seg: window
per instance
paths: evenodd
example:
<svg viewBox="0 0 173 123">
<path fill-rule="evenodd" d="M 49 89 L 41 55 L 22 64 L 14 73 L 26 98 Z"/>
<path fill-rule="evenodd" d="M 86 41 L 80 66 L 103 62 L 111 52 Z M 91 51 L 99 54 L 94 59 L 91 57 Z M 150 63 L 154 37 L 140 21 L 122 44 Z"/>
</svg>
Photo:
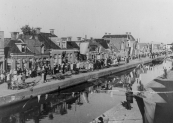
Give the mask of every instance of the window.
<svg viewBox="0 0 173 123">
<path fill-rule="evenodd" d="M 44 44 L 41 48 L 41 53 L 44 54 Z"/>
<path fill-rule="evenodd" d="M 60 46 L 60 42 L 57 42 L 57 45 Z"/>
<path fill-rule="evenodd" d="M 66 48 L 66 42 L 62 42 L 62 48 Z"/>
<path fill-rule="evenodd" d="M 21 50 L 22 52 L 26 52 L 26 46 L 22 45 L 22 49 Z"/>
<path fill-rule="evenodd" d="M 58 59 L 61 59 L 61 55 L 59 53 L 58 55 Z"/>
</svg>

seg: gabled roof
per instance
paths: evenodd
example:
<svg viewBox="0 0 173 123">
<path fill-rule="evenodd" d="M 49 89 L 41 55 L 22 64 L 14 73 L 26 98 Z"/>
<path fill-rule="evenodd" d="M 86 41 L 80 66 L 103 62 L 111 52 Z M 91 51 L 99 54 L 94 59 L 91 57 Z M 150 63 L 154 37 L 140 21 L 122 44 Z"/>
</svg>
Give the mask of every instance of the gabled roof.
<svg viewBox="0 0 173 123">
<path fill-rule="evenodd" d="M 16 45 L 15 43 L 23 43 L 21 41 L 15 40 L 10 40 L 10 41 L 6 47 L 9 47 L 10 48 L 10 52 L 13 53 L 20 53 L 20 51 Z"/>
<path fill-rule="evenodd" d="M 39 49 L 38 51 L 38 48 L 35 47 L 37 47 L 41 47 L 41 45 L 42 43 L 33 36 L 31 35 L 26 35 L 20 34 L 18 38 L 18 41 L 20 39 L 21 40 L 25 43 L 26 43 L 28 48 L 29 48 L 32 53 L 37 54 L 41 54 L 41 52 L 40 48 Z"/>
<path fill-rule="evenodd" d="M 26 35 L 20 34 L 18 39 L 20 39 L 26 43 L 28 47 L 32 52 L 36 54 L 40 54 L 40 50 L 41 52 L 40 48 L 43 43 L 45 47 L 45 49 L 60 49 L 60 47 L 56 45 L 53 41 L 48 38 L 53 37 L 58 37 L 55 35 L 50 34 L 52 33 L 41 33 L 39 34 L 38 34 L 34 36 L 30 35 Z"/>
<path fill-rule="evenodd" d="M 27 39 L 23 41 L 28 45 L 26 46 L 35 54 L 41 54 L 41 45 L 42 43 L 35 39 Z M 37 48 L 35 47 L 39 47 L 39 49 Z"/>
<path fill-rule="evenodd" d="M 106 41 L 107 40 L 101 39 L 93 39 L 103 47 L 106 49 L 110 48 L 109 47 Z"/>
<path fill-rule="evenodd" d="M 6 47 L 10 41 L 12 39 L 10 38 L 4 38 L 4 47 Z"/>
<path fill-rule="evenodd" d="M 35 39 L 28 39 L 24 40 L 25 43 L 29 45 L 33 45 L 33 47 L 39 47 L 43 44 L 41 42 Z"/>
<path fill-rule="evenodd" d="M 48 33 L 42 33 L 38 34 L 38 39 L 39 41 L 44 43 L 46 49 L 60 49 L 60 47 L 56 45 L 53 41 L 50 40 L 48 35 L 46 34 Z"/>
<path fill-rule="evenodd" d="M 105 49 L 102 45 L 94 40 L 86 40 L 89 41 L 89 46 L 88 47 L 90 52 L 96 51 L 101 45 L 101 47 L 102 51 L 106 50 Z"/>
<path fill-rule="evenodd" d="M 119 50 L 114 44 L 110 44 L 110 49 L 114 49 L 115 52 L 119 52 Z"/>
<path fill-rule="evenodd" d="M 75 43 L 77 42 L 71 41 L 67 41 L 67 49 L 75 49 L 73 48 L 79 49 L 79 46 Z"/>
<path fill-rule="evenodd" d="M 26 48 L 26 52 L 25 53 L 21 52 L 15 43 L 24 43 L 22 41 L 16 40 L 10 40 L 10 41 L 6 47 L 9 47 L 9 50 L 8 57 L 10 53 L 17 54 L 21 54 L 26 55 L 24 54 L 30 55 L 28 54 L 33 54 L 31 51 Z"/>
<path fill-rule="evenodd" d="M 51 33 L 47 33 L 41 32 L 41 34 L 45 35 L 47 37 L 59 37 L 57 36 L 56 35 Z"/>
<path fill-rule="evenodd" d="M 101 45 L 94 40 L 87 40 L 85 41 L 89 42 L 88 49 L 89 47 L 89 51 L 96 51 L 96 49 Z"/>
<path fill-rule="evenodd" d="M 89 41 L 89 46 L 100 46 L 102 44 L 100 44 L 94 40 L 86 40 Z"/>
<path fill-rule="evenodd" d="M 135 41 L 134 37 L 131 35 L 121 34 L 123 35 L 105 35 L 101 38 L 122 38 L 127 39 L 127 38 L 131 40 L 131 41 Z"/>
</svg>

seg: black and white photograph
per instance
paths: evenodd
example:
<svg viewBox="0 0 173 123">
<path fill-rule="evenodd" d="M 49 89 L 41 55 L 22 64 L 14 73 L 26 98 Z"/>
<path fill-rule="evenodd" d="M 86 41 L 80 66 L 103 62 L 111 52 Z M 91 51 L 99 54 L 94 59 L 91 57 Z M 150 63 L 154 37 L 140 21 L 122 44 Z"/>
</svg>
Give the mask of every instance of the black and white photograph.
<svg viewBox="0 0 173 123">
<path fill-rule="evenodd" d="M 173 0 L 0 0 L 0 123 L 173 123 Z"/>
</svg>

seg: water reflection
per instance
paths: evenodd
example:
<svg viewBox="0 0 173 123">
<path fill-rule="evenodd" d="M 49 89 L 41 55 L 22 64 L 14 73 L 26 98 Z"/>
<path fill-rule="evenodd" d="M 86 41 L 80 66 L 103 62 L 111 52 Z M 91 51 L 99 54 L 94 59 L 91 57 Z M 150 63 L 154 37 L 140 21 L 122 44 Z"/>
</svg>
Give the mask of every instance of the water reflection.
<svg viewBox="0 0 173 123">
<path fill-rule="evenodd" d="M 56 122 L 58 116 L 59 120 L 61 116 L 70 115 L 72 115 L 70 111 L 75 112 L 82 110 L 84 113 L 86 109 L 86 108 L 91 107 L 90 112 L 100 112 L 94 115 L 100 114 L 104 113 L 99 111 L 98 111 L 92 107 L 96 107 L 96 105 L 93 100 L 97 100 L 99 95 L 97 95 L 93 98 L 89 98 L 94 94 L 103 94 L 103 93 L 109 95 L 109 97 L 114 97 L 113 93 L 108 90 L 114 90 L 118 88 L 124 88 L 129 84 L 133 85 L 133 91 L 136 87 L 136 90 L 140 90 L 142 85 L 150 81 L 155 77 L 162 73 L 158 72 L 162 69 L 162 65 L 159 65 L 153 66 L 153 64 L 149 64 L 147 65 L 141 65 L 134 69 L 125 71 L 121 73 L 108 76 L 100 78 L 96 80 L 80 85 L 64 90 L 60 91 L 62 92 L 41 95 L 40 100 L 37 99 L 39 98 L 31 98 L 30 100 L 18 103 L 10 106 L 2 107 L 0 109 L 0 123 L 35 123 L 48 122 L 51 120 L 55 122 Z M 88 118 L 88 121 L 91 121 L 93 117 L 84 116 L 82 117 L 84 121 Z M 100 103 L 100 108 L 105 107 L 105 103 L 101 104 Z M 102 99 L 99 98 L 102 102 L 104 102 L 106 98 L 104 94 L 104 98 Z M 109 102 L 112 104 L 106 104 L 111 106 L 115 105 L 114 102 Z M 70 119 L 71 123 L 75 123 L 74 119 Z M 79 112 L 77 117 L 80 118 L 81 112 Z M 84 107 L 85 103 L 86 104 L 90 105 L 88 107 Z M 81 109 L 82 105 L 84 108 L 84 110 Z M 158 73 L 154 75 L 154 72 Z"/>
</svg>

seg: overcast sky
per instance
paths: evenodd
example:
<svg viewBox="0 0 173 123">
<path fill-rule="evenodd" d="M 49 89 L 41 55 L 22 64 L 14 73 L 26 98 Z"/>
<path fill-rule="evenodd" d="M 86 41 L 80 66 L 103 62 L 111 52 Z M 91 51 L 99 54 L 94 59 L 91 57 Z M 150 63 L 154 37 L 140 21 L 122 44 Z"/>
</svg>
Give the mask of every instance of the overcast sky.
<svg viewBox="0 0 173 123">
<path fill-rule="evenodd" d="M 32 27 L 41 27 L 43 32 L 49 32 L 49 29 L 55 29 L 55 33 L 58 37 L 71 36 L 75 39 L 75 37 L 83 37 L 87 34 L 87 37 L 100 38 L 106 33 L 117 34 L 124 34 L 129 31 L 136 38 L 140 38 L 141 42 L 152 42 L 150 41 L 159 42 L 163 42 L 168 43 L 173 42 L 173 0 L 0 0 L 0 30 L 5 32 L 5 38 L 10 37 L 10 32 L 15 31 L 19 31 L 20 33 L 20 28 L 28 23 Z"/>
</svg>

